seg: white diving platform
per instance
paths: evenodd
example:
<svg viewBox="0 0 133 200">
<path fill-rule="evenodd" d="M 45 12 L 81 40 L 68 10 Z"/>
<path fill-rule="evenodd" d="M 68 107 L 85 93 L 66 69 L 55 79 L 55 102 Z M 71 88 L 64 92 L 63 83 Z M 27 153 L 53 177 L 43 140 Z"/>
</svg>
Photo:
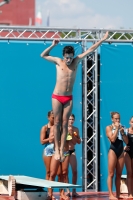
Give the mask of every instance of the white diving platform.
<svg viewBox="0 0 133 200">
<path fill-rule="evenodd" d="M 27 176 L 12 175 L 6 176 L 2 175 L 4 176 L 0 176 L 0 194 L 6 194 L 4 195 L 14 196 L 16 199 L 21 200 L 28 200 L 33 199 L 31 200 L 37 199 L 41 200 L 41 196 L 43 200 L 45 200 L 47 196 L 47 191 L 43 190 L 46 188 L 53 188 L 51 189 L 57 188 L 61 189 L 70 188 L 80 188 L 83 186 L 66 183 L 46 180 Z"/>
</svg>

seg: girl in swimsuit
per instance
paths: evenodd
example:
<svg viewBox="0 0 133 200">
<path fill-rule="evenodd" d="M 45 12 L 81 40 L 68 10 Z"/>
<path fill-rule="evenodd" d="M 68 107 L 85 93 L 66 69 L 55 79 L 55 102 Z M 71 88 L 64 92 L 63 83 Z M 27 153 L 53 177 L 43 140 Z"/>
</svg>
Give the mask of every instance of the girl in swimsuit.
<svg viewBox="0 0 133 200">
<path fill-rule="evenodd" d="M 125 150 L 124 154 L 125 162 L 127 173 L 127 180 L 128 196 L 129 198 L 133 198 L 133 116 L 132 116 L 129 123 L 130 125 L 130 126 L 127 130 L 128 143 L 127 146 L 123 149 L 125 149 L 124 152 Z"/>
<path fill-rule="evenodd" d="M 120 114 L 117 112 L 112 112 L 111 115 L 112 121 L 112 125 L 107 126 L 106 129 L 106 134 L 110 142 L 110 148 L 108 154 L 108 177 L 107 181 L 109 193 L 109 199 L 114 199 L 123 198 L 120 194 L 120 183 L 121 175 L 124 164 L 124 159 L 123 144 L 123 140 L 126 144 L 128 143 L 128 139 L 124 132 L 124 128 L 121 126 L 120 121 Z M 114 195 L 112 191 L 112 182 L 114 174 L 115 170 L 116 172 L 116 198 Z"/>
<path fill-rule="evenodd" d="M 54 116 L 53 111 L 49 111 L 48 114 L 48 124 L 44 125 L 41 130 L 40 135 L 40 141 L 43 146 L 44 144 L 43 159 L 46 169 L 46 180 L 49 180 L 50 174 L 50 165 L 52 156 L 54 152 L 54 145 L 53 143 L 49 143 L 49 139 L 50 129 L 54 124 Z"/>
<path fill-rule="evenodd" d="M 76 144 L 80 144 L 81 142 L 80 136 L 79 133 L 79 129 L 77 127 L 73 126 L 75 119 L 75 115 L 73 114 L 71 114 L 68 121 L 68 137 L 69 146 L 70 158 L 69 162 L 72 170 L 72 184 L 76 184 L 77 182 L 77 160 L 75 150 L 75 146 Z M 81 196 L 77 193 L 75 188 L 73 189 L 72 190 L 72 197 L 78 197 Z M 67 196 L 71 197 L 70 191 L 71 190 L 67 189 Z M 69 138 L 69 136 L 70 136 L 72 137 Z"/>
</svg>

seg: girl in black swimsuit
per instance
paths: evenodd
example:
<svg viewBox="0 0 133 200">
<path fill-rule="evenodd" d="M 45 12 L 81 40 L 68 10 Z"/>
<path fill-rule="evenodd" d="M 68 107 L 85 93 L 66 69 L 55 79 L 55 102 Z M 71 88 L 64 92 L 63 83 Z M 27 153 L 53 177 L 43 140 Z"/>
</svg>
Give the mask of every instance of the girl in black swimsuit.
<svg viewBox="0 0 133 200">
<path fill-rule="evenodd" d="M 130 122 L 130 128 L 127 129 L 128 144 L 127 145 L 125 148 L 124 159 L 125 157 L 125 162 L 127 173 L 127 182 L 128 192 L 128 196 L 129 198 L 133 198 L 133 117 L 131 117 Z"/>
<path fill-rule="evenodd" d="M 51 150 L 47 151 L 49 150 L 46 151 L 47 148 L 48 150 L 48 146 L 52 144 L 49 143 L 49 139 L 50 129 L 54 124 L 54 116 L 53 111 L 49 111 L 47 116 L 48 118 L 48 124 L 44 125 L 41 129 L 40 134 L 40 141 L 43 146 L 44 144 L 43 159 L 46 169 L 46 180 L 49 180 L 50 174 L 50 166 L 52 155 L 53 150 L 49 151 Z"/>
<path fill-rule="evenodd" d="M 113 112 L 111 113 L 112 123 L 113 121 L 112 125 L 107 126 L 106 129 L 106 134 L 108 138 L 110 141 L 110 148 L 108 154 L 108 181 L 107 179 L 109 194 L 109 199 L 116 199 L 121 198 L 120 193 L 120 183 L 121 175 L 124 164 L 124 160 L 123 145 L 123 140 L 126 144 L 128 143 L 128 139 L 126 135 L 124 133 L 124 128 L 121 126 L 120 121 L 120 114 L 117 112 Z M 112 182 L 115 171 L 116 171 L 116 198 L 113 194 L 112 189 Z"/>
</svg>

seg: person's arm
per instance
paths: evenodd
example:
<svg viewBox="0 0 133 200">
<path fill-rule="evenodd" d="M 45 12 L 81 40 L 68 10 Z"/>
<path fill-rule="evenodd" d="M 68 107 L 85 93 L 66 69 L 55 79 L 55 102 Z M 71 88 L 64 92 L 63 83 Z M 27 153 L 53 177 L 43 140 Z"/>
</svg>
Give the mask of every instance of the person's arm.
<svg viewBox="0 0 133 200">
<path fill-rule="evenodd" d="M 49 142 L 49 138 L 45 139 L 46 137 L 47 126 L 43 126 L 40 132 L 40 141 L 42 145 L 48 143 Z"/>
<path fill-rule="evenodd" d="M 81 140 L 79 134 L 79 129 L 75 127 L 73 134 L 74 138 L 74 139 L 76 142 L 76 143 L 80 144 L 81 142 Z"/>
<path fill-rule="evenodd" d="M 113 134 L 112 132 L 112 128 L 109 126 L 107 126 L 106 129 L 106 134 L 108 138 L 110 141 L 111 142 L 115 142 L 116 139 L 118 135 L 119 131 L 119 127 L 115 127 L 117 126 L 114 127 L 116 128 Z"/>
<path fill-rule="evenodd" d="M 49 143 L 54 143 L 54 132 L 53 131 L 54 127 L 53 125 L 50 129 L 49 139 Z"/>
<path fill-rule="evenodd" d="M 128 145 L 128 137 L 124 132 L 124 128 L 122 127 L 120 127 L 120 131 L 122 138 L 126 145 L 127 143 Z"/>
<path fill-rule="evenodd" d="M 49 55 L 50 51 L 59 43 L 59 40 L 53 40 L 52 45 L 47 48 L 42 52 L 40 56 L 45 59 L 56 64 L 58 64 L 58 62 L 59 58 L 55 57 Z"/>
<path fill-rule="evenodd" d="M 82 60 L 86 57 L 92 52 L 100 46 L 103 42 L 104 41 L 108 38 L 108 31 L 107 31 L 103 38 L 99 41 L 97 42 L 93 45 L 87 50 L 81 54 L 80 54 L 76 57 L 76 61 L 78 62 Z"/>
<path fill-rule="evenodd" d="M 130 150 L 130 146 L 126 146 L 128 145 L 124 146 L 124 151 L 129 151 Z"/>
<path fill-rule="evenodd" d="M 76 143 L 76 141 L 73 134 L 74 132 L 73 128 L 74 127 L 70 126 L 69 125 L 68 130 L 69 135 L 73 136 L 72 137 L 71 141 L 73 144 L 74 146 Z"/>
</svg>

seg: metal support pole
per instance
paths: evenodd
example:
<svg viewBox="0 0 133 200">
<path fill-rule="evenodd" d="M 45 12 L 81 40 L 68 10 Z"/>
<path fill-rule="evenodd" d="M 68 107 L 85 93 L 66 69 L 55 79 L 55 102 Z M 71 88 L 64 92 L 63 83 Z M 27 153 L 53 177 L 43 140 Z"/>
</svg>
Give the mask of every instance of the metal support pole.
<svg viewBox="0 0 133 200">
<path fill-rule="evenodd" d="M 95 167 L 96 183 L 96 191 L 98 191 L 98 54 L 96 49 L 95 54 L 95 69 L 94 67 L 95 71 L 95 134 L 96 132 L 95 139 L 95 152 L 96 154 Z"/>
<path fill-rule="evenodd" d="M 83 166 L 83 174 L 84 178 L 83 179 L 83 188 L 86 193 L 87 189 L 87 58 L 85 58 L 83 62 L 83 70 L 82 68 L 83 72 L 83 162 L 84 160 L 83 164 L 84 168 Z M 83 51 L 86 51 L 86 41 L 83 41 Z"/>
</svg>

